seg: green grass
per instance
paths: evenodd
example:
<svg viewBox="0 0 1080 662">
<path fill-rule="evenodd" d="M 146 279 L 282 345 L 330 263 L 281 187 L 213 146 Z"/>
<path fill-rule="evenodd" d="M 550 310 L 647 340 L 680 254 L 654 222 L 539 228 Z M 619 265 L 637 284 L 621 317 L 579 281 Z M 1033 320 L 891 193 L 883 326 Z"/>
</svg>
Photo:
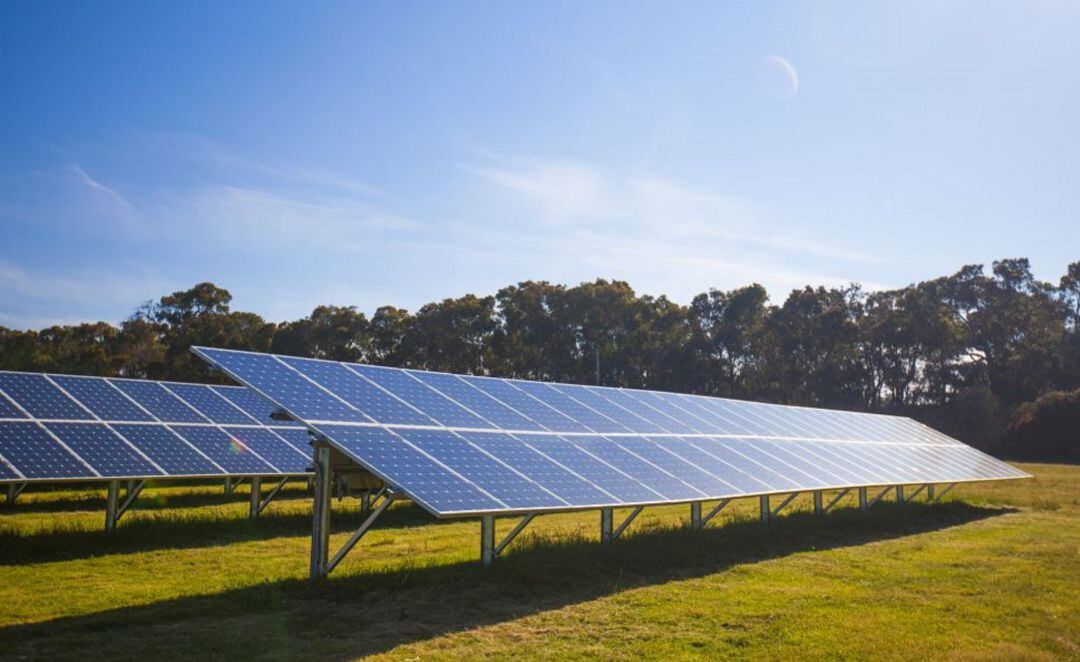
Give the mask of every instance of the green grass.
<svg viewBox="0 0 1080 662">
<path fill-rule="evenodd" d="M 490 569 L 478 566 L 479 524 L 475 521 L 437 522 L 409 503 L 396 504 L 326 582 L 307 583 L 310 501 L 296 488 L 256 522 L 246 520 L 246 493 L 222 496 L 220 486 L 154 488 L 112 535 L 102 532 L 103 493 L 51 492 L 25 494 L 15 506 L 0 508 L 0 659 L 170 659 L 191 658 L 344 660 L 372 654 L 394 659 L 440 658 L 837 658 L 1080 659 L 1080 466 L 1024 465 L 1033 480 L 960 486 L 942 504 L 878 504 L 866 515 L 847 505 L 822 519 L 812 517 L 808 495 L 767 527 L 755 522 L 756 502 L 736 502 L 703 532 L 685 529 L 688 506 L 648 509 L 613 546 L 599 545 L 597 512 L 540 516 Z M 335 550 L 361 520 L 354 501 L 335 502 Z M 500 535 L 513 521 L 499 520 Z"/>
</svg>

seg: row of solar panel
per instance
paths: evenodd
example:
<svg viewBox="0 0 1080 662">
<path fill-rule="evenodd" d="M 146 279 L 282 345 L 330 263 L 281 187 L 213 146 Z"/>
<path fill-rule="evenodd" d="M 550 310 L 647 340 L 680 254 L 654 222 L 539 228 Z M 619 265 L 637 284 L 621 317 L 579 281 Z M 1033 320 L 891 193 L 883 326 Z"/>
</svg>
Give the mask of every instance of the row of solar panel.
<svg viewBox="0 0 1080 662">
<path fill-rule="evenodd" d="M 467 376 L 202 348 L 195 348 L 196 353 L 224 368 L 242 382 L 263 393 L 305 422 L 362 422 L 384 424 L 574 434 L 650 434 L 711 435 L 953 445 L 960 443 L 930 428 L 906 418 L 777 405 L 671 393 Z"/>
<path fill-rule="evenodd" d="M 133 478 L 231 475 L 296 475 L 305 473 L 310 462 L 304 449 L 307 443 L 307 431 L 294 427 L 273 428 L 256 426 L 170 425 L 158 423 L 137 423 L 0 421 L 0 480 L 57 480 L 111 478 Z"/>
<path fill-rule="evenodd" d="M 882 445 L 869 442 L 784 441 L 755 438 L 692 437 L 607 437 L 599 435 L 569 436 L 406 428 L 388 428 L 330 424 L 317 429 L 392 485 L 404 486 L 412 498 L 441 515 L 488 511 L 558 509 L 705 500 L 758 494 L 858 486 L 1014 478 L 1026 475 L 966 445 Z"/>
<path fill-rule="evenodd" d="M 274 406 L 248 389 L 242 387 L 64 375 L 52 375 L 0 371 L 0 419 L 28 419 L 84 421 L 98 420 L 131 422 L 214 423 L 226 425 L 269 425 L 301 427 L 301 423 L 275 421 L 270 416 Z"/>
</svg>

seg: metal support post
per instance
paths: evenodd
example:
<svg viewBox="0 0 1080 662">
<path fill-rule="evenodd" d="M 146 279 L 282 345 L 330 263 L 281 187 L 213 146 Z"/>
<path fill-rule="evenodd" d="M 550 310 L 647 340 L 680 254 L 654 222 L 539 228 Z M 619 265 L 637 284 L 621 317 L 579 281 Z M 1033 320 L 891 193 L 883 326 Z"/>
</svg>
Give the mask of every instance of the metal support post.
<svg viewBox="0 0 1080 662">
<path fill-rule="evenodd" d="M 261 477 L 255 476 L 251 480 L 251 490 L 250 495 L 249 518 L 256 518 L 259 516 L 261 509 Z"/>
<path fill-rule="evenodd" d="M 310 576 L 313 581 L 326 576 L 328 572 L 331 485 L 330 450 L 327 445 L 320 443 L 315 446 L 313 459 L 314 487 L 313 519 L 310 566 Z"/>
<path fill-rule="evenodd" d="M 107 497 L 106 510 L 105 529 L 110 532 L 115 530 L 119 514 L 119 494 L 120 486 L 119 481 L 109 481 L 107 488 Z"/>
<path fill-rule="evenodd" d="M 897 503 L 901 504 L 905 503 L 905 491 L 903 485 L 896 485 L 896 495 Z"/>
<path fill-rule="evenodd" d="M 703 524 L 702 521 L 702 504 L 699 502 L 694 502 L 690 504 L 690 524 L 692 529 L 701 529 Z"/>
<path fill-rule="evenodd" d="M 613 508 L 604 508 L 600 510 L 601 518 L 601 543 L 609 543 L 613 541 Z"/>
<path fill-rule="evenodd" d="M 27 484 L 25 481 L 21 483 L 12 483 L 8 485 L 7 496 L 7 505 L 13 505 L 18 497 L 25 488 Z"/>
<path fill-rule="evenodd" d="M 371 495 L 370 491 L 365 491 L 361 496 L 361 514 L 366 514 L 371 512 Z"/>
<path fill-rule="evenodd" d="M 927 501 L 930 502 L 934 501 L 935 497 L 935 492 L 936 486 L 933 484 L 927 484 Z"/>
<path fill-rule="evenodd" d="M 763 523 L 768 523 L 771 512 L 768 495 L 761 495 L 759 499 L 760 521 Z"/>
<path fill-rule="evenodd" d="M 819 490 L 815 490 L 813 493 L 813 500 L 814 512 L 816 516 L 820 516 L 824 515 L 823 491 Z"/>
<path fill-rule="evenodd" d="M 487 566 L 491 565 L 494 559 L 495 553 L 495 531 L 494 516 L 490 515 L 481 516 L 481 561 L 482 565 Z"/>
</svg>

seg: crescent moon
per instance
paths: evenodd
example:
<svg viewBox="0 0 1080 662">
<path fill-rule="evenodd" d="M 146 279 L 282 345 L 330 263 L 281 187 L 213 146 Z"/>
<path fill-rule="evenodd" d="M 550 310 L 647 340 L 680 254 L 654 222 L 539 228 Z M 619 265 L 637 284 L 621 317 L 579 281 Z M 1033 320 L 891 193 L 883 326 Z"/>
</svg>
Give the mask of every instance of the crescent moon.
<svg viewBox="0 0 1080 662">
<path fill-rule="evenodd" d="M 770 66 L 774 66 L 780 70 L 786 79 L 787 85 L 787 93 L 786 98 L 791 99 L 797 95 L 799 88 L 799 81 L 798 72 L 789 60 L 779 55 L 771 54 L 764 58 L 763 62 Z"/>
</svg>

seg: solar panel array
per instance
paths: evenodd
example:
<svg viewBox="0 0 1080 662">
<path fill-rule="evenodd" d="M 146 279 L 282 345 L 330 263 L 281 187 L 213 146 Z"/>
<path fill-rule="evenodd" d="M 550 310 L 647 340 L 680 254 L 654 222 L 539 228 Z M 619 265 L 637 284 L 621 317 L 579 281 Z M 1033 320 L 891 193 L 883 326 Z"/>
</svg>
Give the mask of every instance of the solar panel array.
<svg viewBox="0 0 1080 662">
<path fill-rule="evenodd" d="M 135 479 L 169 477 L 276 476 L 305 474 L 310 464 L 307 432 L 301 423 L 271 420 L 273 405 L 247 388 L 138 380 L 0 371 L 0 482 Z"/>
<path fill-rule="evenodd" d="M 458 375 L 194 347 L 195 353 L 271 400 L 320 434 L 332 445 L 438 516 L 642 505 L 847 487 L 1020 478 L 1027 474 L 913 420 L 900 417 L 766 404 L 681 394 Z"/>
</svg>

